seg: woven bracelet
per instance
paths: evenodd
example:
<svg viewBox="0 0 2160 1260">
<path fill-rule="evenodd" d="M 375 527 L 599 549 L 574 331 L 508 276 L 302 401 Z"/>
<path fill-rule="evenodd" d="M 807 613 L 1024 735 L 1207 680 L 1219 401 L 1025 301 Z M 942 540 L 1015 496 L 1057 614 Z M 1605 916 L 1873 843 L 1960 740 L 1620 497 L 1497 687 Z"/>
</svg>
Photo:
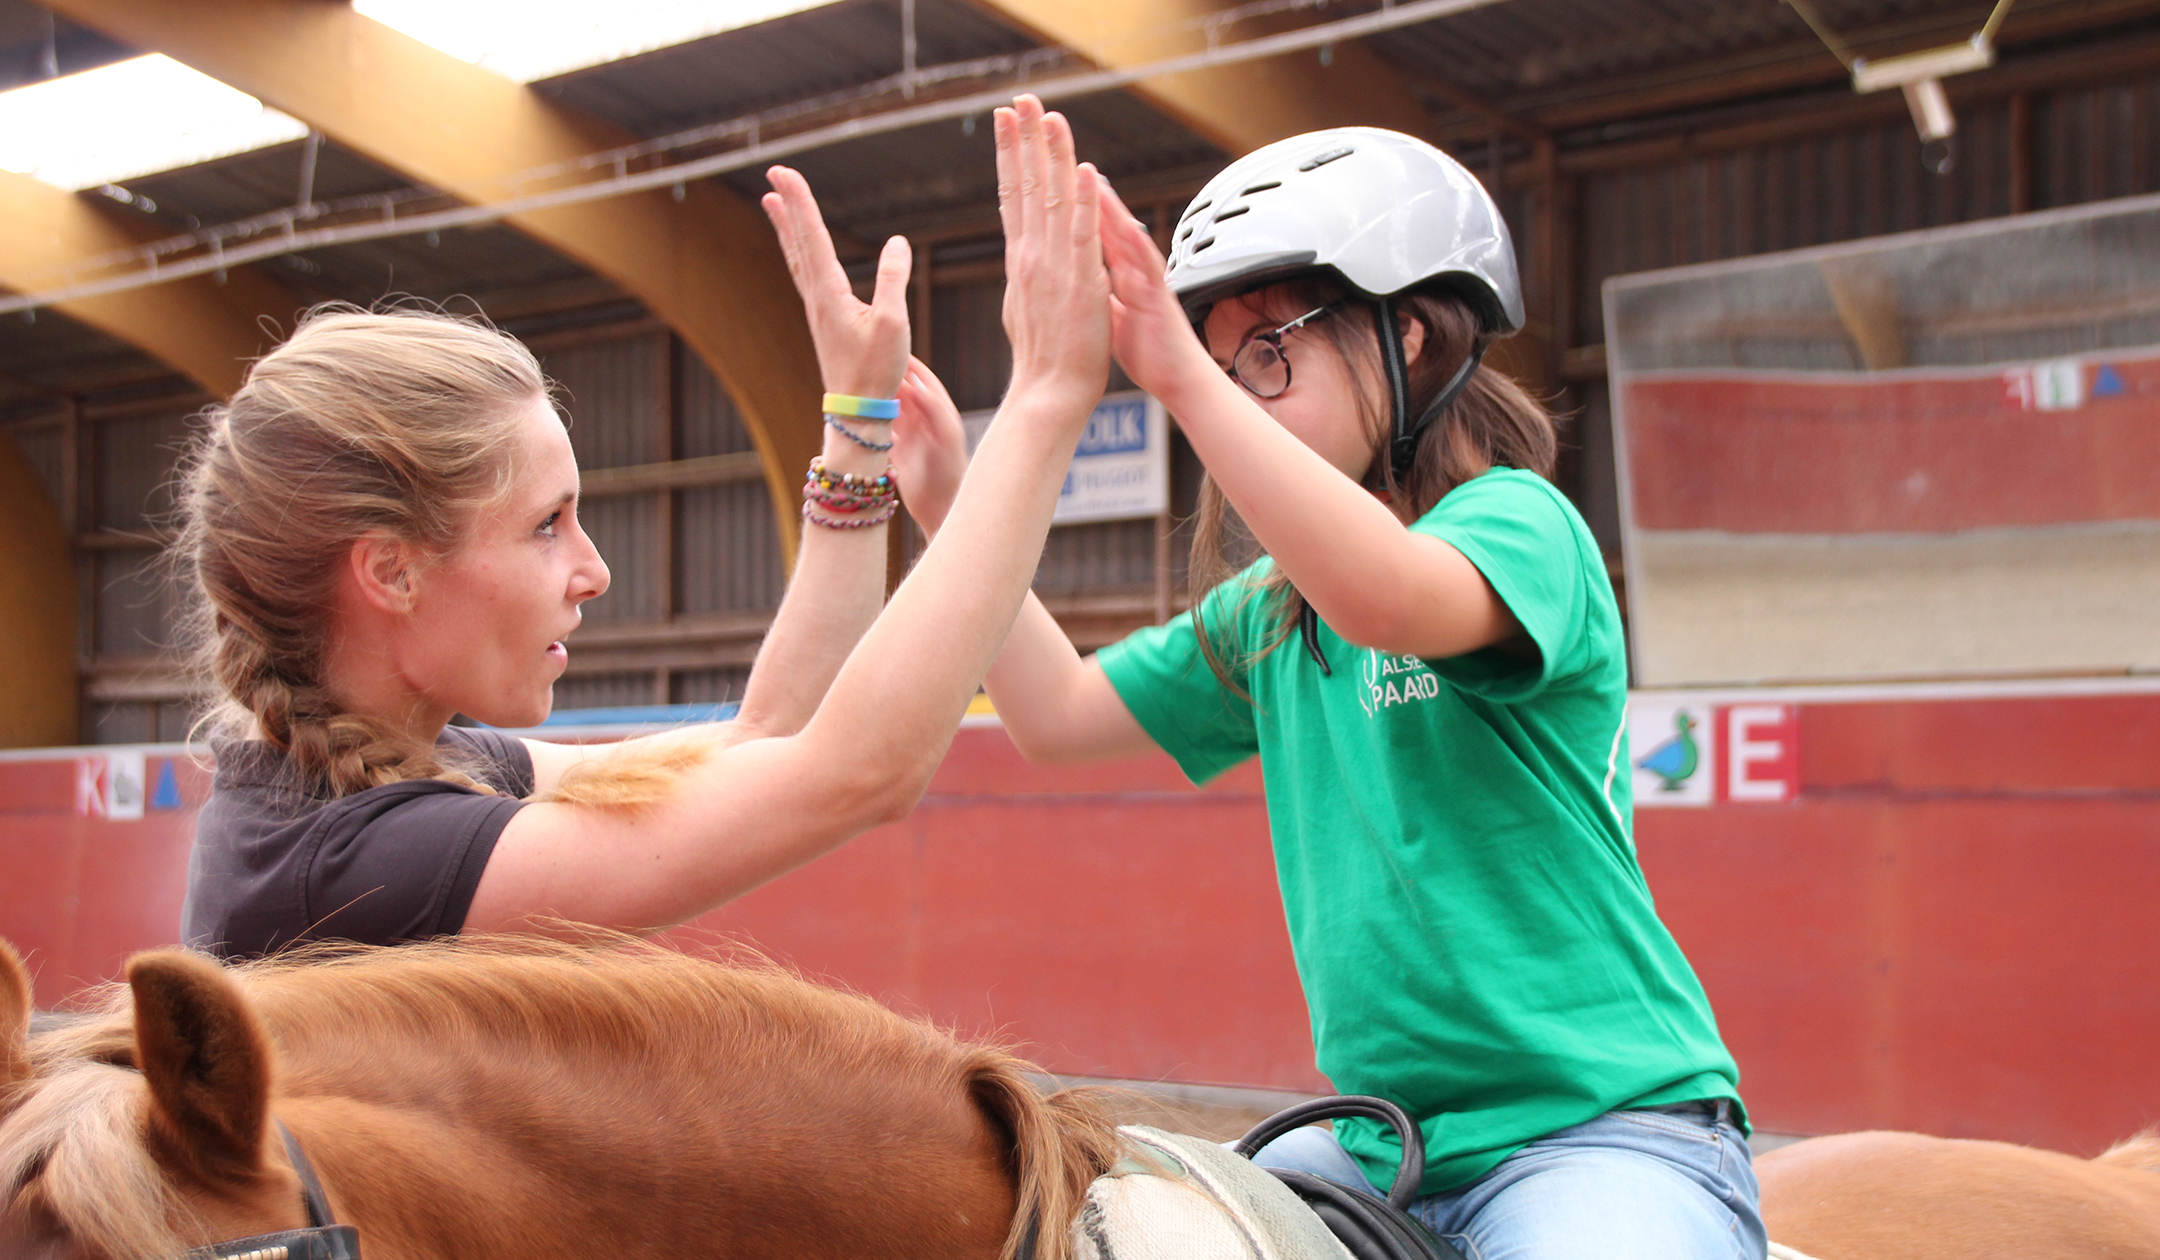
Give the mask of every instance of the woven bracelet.
<svg viewBox="0 0 2160 1260">
<path fill-rule="evenodd" d="M 881 443 L 864 438 L 853 431 L 841 422 L 842 416 L 828 411 L 823 417 L 825 424 L 859 446 L 873 451 L 884 452 L 892 449 L 893 443 L 889 441 Z"/>
<path fill-rule="evenodd" d="M 801 512 L 805 521 L 828 529 L 841 530 L 864 529 L 884 524 L 892 520 L 897 511 L 897 504 L 888 507 L 876 517 L 860 517 L 843 520 L 831 519 L 813 510 L 811 502 L 806 501 Z"/>
</svg>

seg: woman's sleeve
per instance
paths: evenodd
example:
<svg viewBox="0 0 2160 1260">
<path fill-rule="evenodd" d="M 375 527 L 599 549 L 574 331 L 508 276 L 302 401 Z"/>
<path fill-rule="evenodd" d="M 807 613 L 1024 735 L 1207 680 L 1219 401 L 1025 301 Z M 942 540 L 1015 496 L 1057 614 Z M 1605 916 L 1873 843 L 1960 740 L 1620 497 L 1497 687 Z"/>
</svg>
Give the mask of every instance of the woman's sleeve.
<svg viewBox="0 0 2160 1260">
<path fill-rule="evenodd" d="M 415 781 L 373 789 L 333 803 L 314 816 L 299 857 L 303 920 L 307 937 L 347 939 L 372 944 L 390 944 L 459 932 L 495 843 L 523 802 L 507 795 L 487 796 L 436 781 Z"/>
<path fill-rule="evenodd" d="M 1251 699 L 1219 679 L 1200 645 L 1191 611 L 1159 626 L 1146 627 L 1103 649 L 1096 655 L 1103 671 L 1137 721 L 1157 745 L 1170 754 L 1193 783 L 1203 784 L 1259 752 Z M 1232 631 L 1242 610 L 1224 593 L 1243 584 L 1235 578 L 1217 587 L 1203 602 L 1208 628 L 1224 646 L 1218 655 L 1233 661 L 1241 650 Z"/>
<path fill-rule="evenodd" d="M 1411 528 L 1451 544 L 1477 567 L 1537 647 L 1534 657 L 1495 646 L 1426 664 L 1459 690 L 1501 703 L 1519 703 L 1534 698 L 1553 683 L 1581 674 L 1592 662 L 1586 527 L 1556 490 L 1534 474 L 1512 470 L 1496 470 L 1454 489 Z"/>
</svg>

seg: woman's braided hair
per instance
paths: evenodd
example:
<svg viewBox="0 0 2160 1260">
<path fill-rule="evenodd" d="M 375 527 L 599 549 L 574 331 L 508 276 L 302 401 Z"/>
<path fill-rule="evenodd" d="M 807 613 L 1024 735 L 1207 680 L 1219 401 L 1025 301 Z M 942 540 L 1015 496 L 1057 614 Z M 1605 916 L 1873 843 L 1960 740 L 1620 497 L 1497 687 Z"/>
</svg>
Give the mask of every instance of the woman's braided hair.
<svg viewBox="0 0 2160 1260">
<path fill-rule="evenodd" d="M 388 783 L 427 777 L 481 787 L 440 753 L 381 722 L 343 710 L 325 686 L 324 669 L 338 575 L 356 539 L 380 531 L 435 557 L 454 550 L 478 511 L 505 492 L 521 408 L 549 392 L 539 364 L 522 344 L 481 321 L 414 309 L 370 314 L 347 306 L 310 311 L 287 341 L 254 364 L 243 386 L 228 402 L 211 410 L 182 470 L 179 536 L 171 553 L 182 582 L 194 595 L 192 624 L 198 664 L 222 697 L 211 722 L 226 737 L 263 739 L 282 748 L 309 789 L 336 797 Z"/>
</svg>

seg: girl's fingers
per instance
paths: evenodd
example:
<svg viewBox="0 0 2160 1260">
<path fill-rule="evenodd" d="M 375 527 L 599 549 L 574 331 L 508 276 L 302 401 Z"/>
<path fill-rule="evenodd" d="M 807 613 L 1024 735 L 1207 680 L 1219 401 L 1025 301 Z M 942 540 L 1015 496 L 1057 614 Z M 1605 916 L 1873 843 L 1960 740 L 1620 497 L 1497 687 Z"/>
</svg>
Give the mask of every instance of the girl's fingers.
<svg viewBox="0 0 2160 1260">
<path fill-rule="evenodd" d="M 1100 234 L 1101 195 L 1099 185 L 1100 177 L 1091 162 L 1080 165 L 1075 173 L 1074 205 L 1070 228 L 1070 239 L 1074 246 L 1084 250 L 1096 244 Z"/>
</svg>

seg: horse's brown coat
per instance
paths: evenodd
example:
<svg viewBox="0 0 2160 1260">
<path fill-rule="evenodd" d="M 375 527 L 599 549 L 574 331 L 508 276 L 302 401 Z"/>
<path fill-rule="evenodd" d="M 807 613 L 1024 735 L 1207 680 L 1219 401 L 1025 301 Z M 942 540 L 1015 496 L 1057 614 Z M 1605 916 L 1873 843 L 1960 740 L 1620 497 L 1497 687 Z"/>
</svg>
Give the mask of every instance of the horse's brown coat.
<svg viewBox="0 0 2160 1260">
<path fill-rule="evenodd" d="M 1764 1217 L 1771 1239 L 1823 1260 L 2160 1260 L 2160 1141 L 2150 1136 L 2128 1142 L 2096 1160 L 1999 1142 L 1946 1139 L 1899 1132 L 1861 1132 L 1811 1139 L 1767 1153 L 1756 1162 Z"/>
<path fill-rule="evenodd" d="M 1017 1214 L 1043 1216 L 1043 1260 L 1062 1260 L 1070 1217 L 1112 1154 L 1113 1133 L 1084 1098 L 1039 1096 L 1018 1060 L 767 967 L 731 967 L 621 941 L 593 948 L 501 941 L 407 947 L 229 969 L 175 953 L 139 957 L 101 1020 L 41 1036 L 27 1054 L 34 1076 L 0 1115 L 0 1246 L 62 1260 L 124 1260 L 299 1224 L 296 1183 L 263 1128 L 272 1113 L 301 1137 L 341 1219 L 359 1226 L 368 1260 L 590 1260 L 591 1256 L 994 1257 L 1010 1251 Z M 0 1038 L 7 1034 L 5 981 L 0 979 Z"/>
</svg>

